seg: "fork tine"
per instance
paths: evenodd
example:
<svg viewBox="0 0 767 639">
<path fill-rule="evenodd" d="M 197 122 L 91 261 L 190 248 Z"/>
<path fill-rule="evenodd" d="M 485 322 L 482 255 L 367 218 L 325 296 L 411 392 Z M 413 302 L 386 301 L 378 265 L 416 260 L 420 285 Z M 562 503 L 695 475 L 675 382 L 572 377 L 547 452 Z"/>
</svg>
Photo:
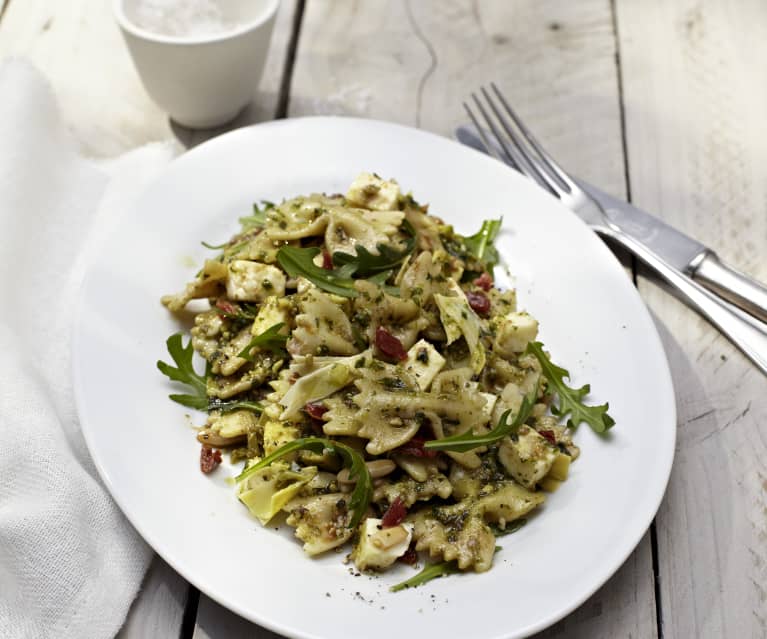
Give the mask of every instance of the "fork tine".
<svg viewBox="0 0 767 639">
<path fill-rule="evenodd" d="M 483 127 L 481 127 L 473 112 L 467 103 L 463 101 L 463 106 L 479 135 L 482 142 L 489 153 L 501 162 L 510 162 L 514 168 L 520 172 L 522 172 L 518 164 L 513 157 L 509 156 L 505 158 L 498 152 L 496 145 L 491 144 Z"/>
<path fill-rule="evenodd" d="M 573 181 L 554 159 L 543 148 L 508 103 L 504 96 L 493 81 L 491 87 L 507 112 L 528 142 L 536 151 L 544 163 L 544 166 L 560 180 L 563 188 L 566 188 L 568 192 L 573 193 L 577 188 Z"/>
<path fill-rule="evenodd" d="M 483 118 L 508 158 L 510 158 L 517 169 L 525 176 L 549 190 L 551 189 L 546 180 L 543 179 L 538 171 L 531 170 L 529 162 L 522 151 L 518 146 L 515 150 L 508 144 L 507 139 L 499 129 L 482 104 L 473 92 L 472 97 Z"/>
<path fill-rule="evenodd" d="M 515 168 L 524 174 L 525 173 L 524 168 L 520 163 L 519 159 L 508 146 L 500 135 L 498 130 L 494 123 L 489 119 L 488 115 L 483 106 L 479 101 L 476 94 L 472 93 L 471 96 L 477 108 L 485 121 L 490 128 L 498 143 L 505 154 L 507 159 L 511 161 Z M 487 146 L 487 141 L 486 137 L 483 137 L 483 141 Z M 492 149 L 492 144 L 488 148 Z"/>
<path fill-rule="evenodd" d="M 481 86 L 481 91 L 485 99 L 493 111 L 496 117 L 519 154 L 524 160 L 525 172 L 543 187 L 552 192 L 555 196 L 559 197 L 559 185 L 555 180 L 552 184 L 552 179 L 548 174 L 545 169 L 540 167 L 537 159 L 525 147 L 524 141 L 518 136 L 505 117 L 501 114 L 494 101 L 485 88 Z"/>
</svg>

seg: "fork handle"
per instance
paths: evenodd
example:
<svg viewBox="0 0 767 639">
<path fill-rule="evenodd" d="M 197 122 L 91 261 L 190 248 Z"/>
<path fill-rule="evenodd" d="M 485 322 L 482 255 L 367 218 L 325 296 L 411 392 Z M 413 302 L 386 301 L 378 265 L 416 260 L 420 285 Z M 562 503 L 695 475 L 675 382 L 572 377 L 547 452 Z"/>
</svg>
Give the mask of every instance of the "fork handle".
<svg viewBox="0 0 767 639">
<path fill-rule="evenodd" d="M 757 366 L 767 376 L 767 325 L 744 312 L 724 302 L 705 288 L 676 269 L 643 244 L 614 227 L 599 230 L 625 247 L 651 268 L 670 285 L 674 287 L 683 300 L 711 322 L 715 326 Z"/>
<path fill-rule="evenodd" d="M 767 322 L 767 288 L 752 278 L 722 262 L 713 251 L 707 250 L 691 271 L 692 277 L 704 286 L 763 321 Z"/>
</svg>

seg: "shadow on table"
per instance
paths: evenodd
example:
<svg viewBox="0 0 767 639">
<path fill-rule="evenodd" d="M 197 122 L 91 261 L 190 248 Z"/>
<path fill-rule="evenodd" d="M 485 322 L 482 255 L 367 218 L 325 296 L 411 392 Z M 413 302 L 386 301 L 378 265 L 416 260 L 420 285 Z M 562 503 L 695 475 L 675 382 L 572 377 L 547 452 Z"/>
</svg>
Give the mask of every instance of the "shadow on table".
<svg viewBox="0 0 767 639">
<path fill-rule="evenodd" d="M 180 143 L 188 150 L 204 142 L 227 132 L 254 124 L 275 119 L 275 105 L 278 99 L 274 94 L 259 94 L 237 116 L 233 121 L 221 126 L 208 129 L 190 129 L 181 125 L 169 118 L 169 125 L 174 135 Z"/>
<path fill-rule="evenodd" d="M 675 460 L 665 497 L 651 526 L 636 549 L 614 576 L 580 607 L 552 627 L 536 635 L 534 639 L 552 639 L 556 637 L 592 639 L 622 636 L 656 637 L 660 635 L 659 624 L 669 623 L 670 609 L 684 606 L 678 599 L 695 582 L 697 591 L 706 590 L 699 610 L 705 614 L 696 621 L 699 628 L 709 627 L 708 616 L 716 611 L 718 580 L 711 578 L 711 561 L 717 562 L 718 568 L 727 563 L 733 535 L 732 522 L 735 515 L 727 505 L 735 502 L 732 495 L 736 481 L 725 452 L 716 437 L 720 427 L 716 406 L 697 370 L 696 361 L 691 361 L 684 348 L 659 317 L 651 313 L 667 356 L 676 392 L 677 416 L 677 439 Z M 686 529 L 687 509 L 704 507 L 713 497 L 719 505 L 718 512 L 713 512 L 711 525 L 717 528 L 716 535 L 705 532 L 699 543 L 714 543 L 716 548 L 691 548 Z M 689 478 L 707 476 L 706 486 L 692 485 Z M 689 569 L 680 573 L 679 565 L 685 557 L 689 560 Z M 689 313 L 679 302 L 679 313 Z M 708 491 L 711 486 L 717 487 L 715 496 Z"/>
</svg>

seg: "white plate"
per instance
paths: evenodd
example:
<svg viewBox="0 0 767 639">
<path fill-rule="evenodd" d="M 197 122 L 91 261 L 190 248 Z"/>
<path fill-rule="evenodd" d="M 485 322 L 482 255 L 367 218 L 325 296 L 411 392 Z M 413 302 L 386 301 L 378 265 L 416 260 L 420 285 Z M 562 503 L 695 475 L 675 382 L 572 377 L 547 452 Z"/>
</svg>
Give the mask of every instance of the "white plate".
<svg viewBox="0 0 767 639">
<path fill-rule="evenodd" d="M 656 330 L 633 285 L 605 245 L 574 215 L 547 194 L 496 161 L 436 135 L 377 121 L 335 118 L 309 118 L 274 122 L 231 132 L 195 149 L 171 164 L 114 231 L 88 271 L 79 308 L 74 347 L 75 390 L 84 433 L 103 480 L 134 526 L 164 559 L 202 591 L 239 614 L 286 636 L 343 639 L 438 636 L 442 639 L 521 637 L 546 627 L 577 607 L 616 571 L 642 537 L 658 507 L 669 476 L 675 443 L 675 405 L 669 370 Z M 262 528 L 238 502 L 226 478 L 236 471 L 224 465 L 209 477 L 199 472 L 197 442 L 184 416 L 187 411 L 166 398 L 172 387 L 154 366 L 157 359 L 168 359 L 163 342 L 181 326 L 158 302 L 162 294 L 179 290 L 209 253 L 199 241 L 222 242 L 238 229 L 237 217 L 248 213 L 252 202 L 318 191 L 342 192 L 362 169 L 393 178 L 461 232 L 474 232 L 483 218 L 504 215 L 504 230 L 497 243 L 516 279 L 520 306 L 541 320 L 541 338 L 557 362 L 571 371 L 574 384 L 592 383 L 592 402 L 608 401 L 616 424 L 609 437 L 600 438 L 582 424 L 575 439 L 583 451 L 568 480 L 524 529 L 499 541 L 502 548 L 490 572 L 437 580 L 422 588 L 391 594 L 387 587 L 415 573 L 404 565 L 379 578 L 355 577 L 336 552 L 314 561 L 305 557 L 289 529 Z"/>
</svg>

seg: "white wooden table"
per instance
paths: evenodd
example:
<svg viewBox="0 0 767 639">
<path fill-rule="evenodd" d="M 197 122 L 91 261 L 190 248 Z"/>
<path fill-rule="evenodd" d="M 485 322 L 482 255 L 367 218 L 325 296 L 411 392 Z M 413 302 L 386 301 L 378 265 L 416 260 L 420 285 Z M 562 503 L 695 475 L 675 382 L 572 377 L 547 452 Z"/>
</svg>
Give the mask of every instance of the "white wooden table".
<svg viewBox="0 0 767 639">
<path fill-rule="evenodd" d="M 265 76 L 254 92 L 254 103 L 233 126 L 277 117 L 337 113 L 385 119 L 425 128 L 447 136 L 465 119 L 460 104 L 468 91 L 487 81 L 496 80 L 557 158 L 584 178 L 651 211 L 717 249 L 725 260 L 767 281 L 767 81 L 767 4 L 762 0 L 586 0 L 572 1 L 474 0 L 283 0 Z M 636 637 L 766 637 L 767 628 L 767 380 L 715 330 L 641 274 L 627 261 L 634 281 L 656 319 L 672 367 L 679 415 L 676 459 L 668 491 L 656 519 L 635 552 L 613 578 L 582 607 L 542 635 L 597 638 Z M 113 156 L 150 141 L 172 139 L 187 148 L 220 132 L 193 133 L 173 126 L 144 93 L 111 17 L 107 0 L 0 0 L 0 56 L 26 55 L 51 79 L 67 123 L 84 152 L 97 157 Z M 157 557 L 120 635 L 122 639 L 153 637 L 229 639 L 276 636 L 225 611 L 188 584 Z"/>
</svg>

